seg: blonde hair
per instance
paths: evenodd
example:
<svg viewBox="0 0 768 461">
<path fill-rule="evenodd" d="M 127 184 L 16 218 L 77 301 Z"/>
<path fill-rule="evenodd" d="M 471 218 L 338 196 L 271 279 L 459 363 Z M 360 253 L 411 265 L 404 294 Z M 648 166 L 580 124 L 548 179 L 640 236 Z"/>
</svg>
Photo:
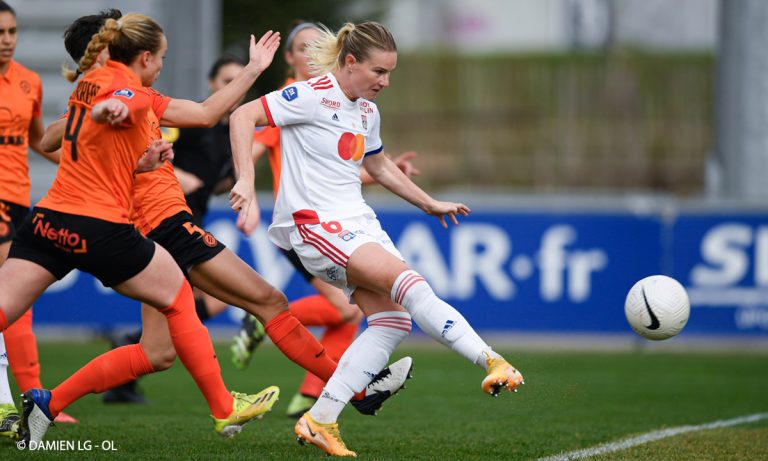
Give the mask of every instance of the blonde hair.
<svg viewBox="0 0 768 461">
<path fill-rule="evenodd" d="M 83 56 L 78 63 L 78 70 L 63 69 L 62 73 L 68 81 L 73 82 L 78 78 L 79 74 L 85 72 L 93 66 L 102 50 L 108 46 L 110 54 L 110 59 L 128 65 L 141 51 L 149 51 L 154 54 L 160 49 L 163 30 L 156 22 L 146 15 L 135 13 L 129 13 L 119 19 L 108 19 L 97 33 L 92 36 Z"/>
<path fill-rule="evenodd" d="M 321 38 L 307 45 L 308 64 L 313 74 L 320 75 L 342 68 L 346 57 L 349 53 L 359 61 L 364 61 L 369 58 L 371 49 L 386 51 L 398 51 L 392 34 L 382 25 L 376 22 L 369 21 L 356 25 L 352 23 L 345 23 L 336 34 L 323 25 L 320 25 Z"/>
</svg>

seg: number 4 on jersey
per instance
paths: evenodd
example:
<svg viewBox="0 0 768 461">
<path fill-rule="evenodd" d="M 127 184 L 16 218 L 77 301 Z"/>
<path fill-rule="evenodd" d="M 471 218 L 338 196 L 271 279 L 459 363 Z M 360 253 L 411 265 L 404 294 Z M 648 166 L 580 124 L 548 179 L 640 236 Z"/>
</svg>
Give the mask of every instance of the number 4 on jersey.
<svg viewBox="0 0 768 461">
<path fill-rule="evenodd" d="M 69 141 L 71 144 L 71 157 L 73 161 L 77 161 L 77 138 L 79 134 L 86 110 L 86 108 L 77 106 L 73 104 L 70 108 L 64 136 L 64 141 Z M 74 123 L 74 129 L 72 128 Z"/>
</svg>

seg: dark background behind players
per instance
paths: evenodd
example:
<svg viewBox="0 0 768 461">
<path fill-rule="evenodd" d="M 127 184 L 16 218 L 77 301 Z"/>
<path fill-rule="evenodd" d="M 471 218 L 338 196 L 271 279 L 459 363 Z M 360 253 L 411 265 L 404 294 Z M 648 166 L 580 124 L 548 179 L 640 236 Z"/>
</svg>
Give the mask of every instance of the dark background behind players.
<svg viewBox="0 0 768 461">
<path fill-rule="evenodd" d="M 197 225 L 201 226 L 208 209 L 208 201 L 212 195 L 228 191 L 232 184 L 232 162 L 229 138 L 228 114 L 211 128 L 187 128 L 178 130 L 178 139 L 173 140 L 174 134 L 170 131 L 169 136 L 174 144 L 175 157 L 174 166 L 187 202 L 193 213 L 193 219 Z M 226 55 L 219 58 L 213 65 L 209 73 L 209 86 L 212 93 L 222 88 L 231 81 L 244 66 L 243 61 L 234 56 Z"/>
</svg>

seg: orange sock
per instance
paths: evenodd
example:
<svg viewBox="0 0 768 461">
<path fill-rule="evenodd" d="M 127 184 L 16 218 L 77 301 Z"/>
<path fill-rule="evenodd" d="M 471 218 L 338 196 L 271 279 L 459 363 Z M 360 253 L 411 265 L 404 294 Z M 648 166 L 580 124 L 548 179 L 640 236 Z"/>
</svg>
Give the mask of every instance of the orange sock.
<svg viewBox="0 0 768 461">
<path fill-rule="evenodd" d="M 1 308 L 0 310 L 0 333 L 4 333 L 7 328 L 7 318 Z"/>
<path fill-rule="evenodd" d="M 338 326 L 327 328 L 319 342 L 325 347 L 328 354 L 334 361 L 338 362 L 340 358 L 355 338 L 357 333 L 359 324 L 344 323 Z M 307 372 L 299 389 L 299 393 L 303 395 L 318 398 L 326 382 L 311 373 Z"/>
<path fill-rule="evenodd" d="M 140 345 L 136 344 L 113 349 L 99 356 L 88 363 L 51 391 L 51 398 L 49 406 L 52 416 L 56 416 L 66 407 L 83 396 L 90 393 L 99 393 L 134 380 L 143 375 L 153 372 L 153 369 L 144 351 Z"/>
<path fill-rule="evenodd" d="M 40 377 L 40 366 L 36 338 L 32 329 L 32 308 L 30 308 L 8 328 L 4 332 L 9 364 L 12 373 L 21 392 L 24 392 L 32 388 L 42 388 Z"/>
<path fill-rule="evenodd" d="M 321 295 L 312 295 L 297 300 L 290 303 L 289 308 L 292 314 L 305 326 L 335 326 L 343 322 L 338 311 L 326 298 Z"/>
<path fill-rule="evenodd" d="M 233 397 L 228 391 L 222 379 L 219 365 L 208 333 L 196 313 L 193 293 L 189 283 L 185 279 L 174 301 L 170 306 L 159 310 L 166 316 L 174 347 L 179 358 L 194 380 L 208 403 L 212 415 L 218 419 L 226 418 L 231 414 L 233 407 Z"/>
<path fill-rule="evenodd" d="M 265 325 L 266 332 L 272 341 L 283 353 L 287 357 L 301 367 L 327 381 L 336 369 L 337 363 L 330 358 L 326 350 L 308 330 L 294 317 L 290 311 L 285 311 L 275 317 Z"/>
</svg>

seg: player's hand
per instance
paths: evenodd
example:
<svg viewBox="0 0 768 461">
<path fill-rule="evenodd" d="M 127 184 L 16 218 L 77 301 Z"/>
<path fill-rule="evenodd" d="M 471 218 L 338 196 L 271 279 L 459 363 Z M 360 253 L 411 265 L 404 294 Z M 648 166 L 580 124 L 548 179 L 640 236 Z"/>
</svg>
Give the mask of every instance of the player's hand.
<svg viewBox="0 0 768 461">
<path fill-rule="evenodd" d="M 447 215 L 455 225 L 459 225 L 456 215 L 468 216 L 471 210 L 465 205 L 461 203 L 445 202 L 435 201 L 427 206 L 425 210 L 429 215 L 437 217 L 444 228 L 448 227 L 445 217 Z"/>
<path fill-rule="evenodd" d="M 414 167 L 410 160 L 418 155 L 416 151 L 408 151 L 401 154 L 392 160 L 395 164 L 407 177 L 418 176 L 421 174 L 420 170 Z"/>
<path fill-rule="evenodd" d="M 237 228 L 246 236 L 250 236 L 257 228 L 260 222 L 260 210 L 256 200 L 252 200 L 248 206 L 248 208 L 239 212 L 236 223 Z"/>
<path fill-rule="evenodd" d="M 271 31 L 266 32 L 257 43 L 254 35 L 250 35 L 249 60 L 249 66 L 251 66 L 259 73 L 263 72 L 271 63 L 276 52 L 279 48 L 280 44 L 280 33 Z"/>
<path fill-rule="evenodd" d="M 137 162 L 136 173 L 142 173 L 156 170 L 158 168 L 165 162 L 173 160 L 174 154 L 172 147 L 172 144 L 162 139 L 159 139 L 152 142 L 144 153 Z"/>
<path fill-rule="evenodd" d="M 110 98 L 94 106 L 92 110 L 92 119 L 98 123 L 107 123 L 113 126 L 117 126 L 127 119 L 129 112 L 128 106 L 120 100 L 114 98 Z"/>
<path fill-rule="evenodd" d="M 239 179 L 230 192 L 229 197 L 229 201 L 231 209 L 236 212 L 245 211 L 243 212 L 248 213 L 251 202 L 255 200 L 255 192 L 253 183 L 250 181 Z"/>
<path fill-rule="evenodd" d="M 184 195 L 187 195 L 192 193 L 203 187 L 204 183 L 200 178 L 193 174 L 175 167 L 174 172 L 177 178 L 181 188 Z"/>
</svg>

